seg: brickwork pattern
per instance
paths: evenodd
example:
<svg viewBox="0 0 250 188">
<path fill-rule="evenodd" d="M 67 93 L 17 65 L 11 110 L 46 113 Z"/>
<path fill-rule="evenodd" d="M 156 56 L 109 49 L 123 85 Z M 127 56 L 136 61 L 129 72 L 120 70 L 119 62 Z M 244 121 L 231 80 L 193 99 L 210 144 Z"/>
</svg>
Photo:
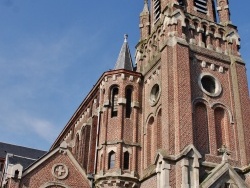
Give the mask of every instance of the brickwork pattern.
<svg viewBox="0 0 250 188">
<path fill-rule="evenodd" d="M 140 188 L 148 188 L 150 184 L 150 188 L 157 188 L 157 178 L 158 177 L 154 176 L 150 178 L 141 183 L 141 184 Z"/>
<path fill-rule="evenodd" d="M 90 188 L 89 183 L 88 185 L 88 180 L 85 179 L 75 167 L 67 156 L 59 153 L 58 153 L 53 156 L 43 163 L 43 165 L 39 166 L 33 171 L 26 176 L 22 178 L 22 180 L 20 184 L 21 187 L 24 186 L 32 188 L 39 187 L 43 185 L 48 182 L 54 182 L 56 178 L 52 176 L 51 170 L 54 164 L 61 163 L 65 164 L 68 167 L 69 171 L 68 177 L 62 180 L 56 180 L 60 183 L 62 183 L 69 186 L 73 188 Z"/>
</svg>

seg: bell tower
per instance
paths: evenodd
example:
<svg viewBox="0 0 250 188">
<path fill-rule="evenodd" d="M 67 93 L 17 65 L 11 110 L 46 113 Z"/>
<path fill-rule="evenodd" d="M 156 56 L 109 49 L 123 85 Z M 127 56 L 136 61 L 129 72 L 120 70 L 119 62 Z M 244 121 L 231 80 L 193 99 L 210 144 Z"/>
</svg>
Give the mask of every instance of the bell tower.
<svg viewBox="0 0 250 188">
<path fill-rule="evenodd" d="M 156 165 L 158 187 L 197 187 L 209 177 L 209 171 L 226 161 L 233 168 L 242 168 L 250 163 L 249 134 L 250 127 L 249 123 L 249 99 L 245 64 L 240 55 L 240 40 L 237 29 L 230 20 L 229 0 L 149 0 L 145 0 L 143 10 L 140 15 L 140 40 L 136 48 L 136 59 L 137 71 L 143 75 L 142 125 L 143 129 L 142 140 L 142 157 L 141 162 L 142 174 L 147 172 L 152 164 Z M 162 174 L 163 170 L 166 176 L 175 180 L 174 182 L 166 182 L 166 178 Z M 222 184 L 211 185 L 216 186 L 234 185 L 222 180 Z M 240 187 L 237 183 L 234 184 Z"/>
</svg>

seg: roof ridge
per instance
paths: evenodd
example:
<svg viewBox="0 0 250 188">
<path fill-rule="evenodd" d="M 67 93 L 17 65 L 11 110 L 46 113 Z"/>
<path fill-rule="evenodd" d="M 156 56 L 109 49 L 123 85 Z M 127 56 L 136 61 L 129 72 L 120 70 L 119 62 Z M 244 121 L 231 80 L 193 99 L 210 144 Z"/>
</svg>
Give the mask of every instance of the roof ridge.
<svg viewBox="0 0 250 188">
<path fill-rule="evenodd" d="M 3 142 L 0 141 L 0 144 L 12 145 L 13 146 L 20 147 L 28 149 L 40 151 L 44 152 L 48 152 L 46 150 L 36 149 L 38 148 L 33 148 L 25 146 L 23 146 L 15 144 Z"/>
</svg>

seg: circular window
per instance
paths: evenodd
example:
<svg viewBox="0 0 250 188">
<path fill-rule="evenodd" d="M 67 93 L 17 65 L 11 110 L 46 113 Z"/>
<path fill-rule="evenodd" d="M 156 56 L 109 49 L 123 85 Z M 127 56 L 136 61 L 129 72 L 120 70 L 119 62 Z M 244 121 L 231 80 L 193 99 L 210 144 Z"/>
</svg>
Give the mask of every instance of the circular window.
<svg viewBox="0 0 250 188">
<path fill-rule="evenodd" d="M 217 78 L 212 75 L 213 74 L 207 73 L 202 73 L 199 77 L 199 85 L 202 91 L 206 94 L 210 96 L 216 97 L 216 96 L 220 95 L 220 94 L 222 90 L 221 84 L 220 83 Z"/>
<path fill-rule="evenodd" d="M 152 106 L 156 104 L 158 102 L 160 94 L 160 88 L 158 84 L 156 84 L 152 87 L 150 95 L 150 102 Z"/>
</svg>

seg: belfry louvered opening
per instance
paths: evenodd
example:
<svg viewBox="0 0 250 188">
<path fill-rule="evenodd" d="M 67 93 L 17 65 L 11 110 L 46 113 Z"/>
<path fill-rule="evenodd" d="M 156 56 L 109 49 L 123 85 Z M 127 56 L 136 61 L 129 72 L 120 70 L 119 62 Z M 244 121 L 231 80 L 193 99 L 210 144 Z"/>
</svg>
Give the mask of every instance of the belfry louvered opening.
<svg viewBox="0 0 250 188">
<path fill-rule="evenodd" d="M 154 0 L 153 3 L 154 1 L 153 6 L 153 7 L 154 13 L 153 11 L 154 17 L 154 23 L 155 23 L 160 19 L 161 9 L 160 0 Z"/>
<path fill-rule="evenodd" d="M 196 7 L 197 11 L 202 13 L 207 14 L 207 0 L 194 0 L 194 6 Z"/>
</svg>

